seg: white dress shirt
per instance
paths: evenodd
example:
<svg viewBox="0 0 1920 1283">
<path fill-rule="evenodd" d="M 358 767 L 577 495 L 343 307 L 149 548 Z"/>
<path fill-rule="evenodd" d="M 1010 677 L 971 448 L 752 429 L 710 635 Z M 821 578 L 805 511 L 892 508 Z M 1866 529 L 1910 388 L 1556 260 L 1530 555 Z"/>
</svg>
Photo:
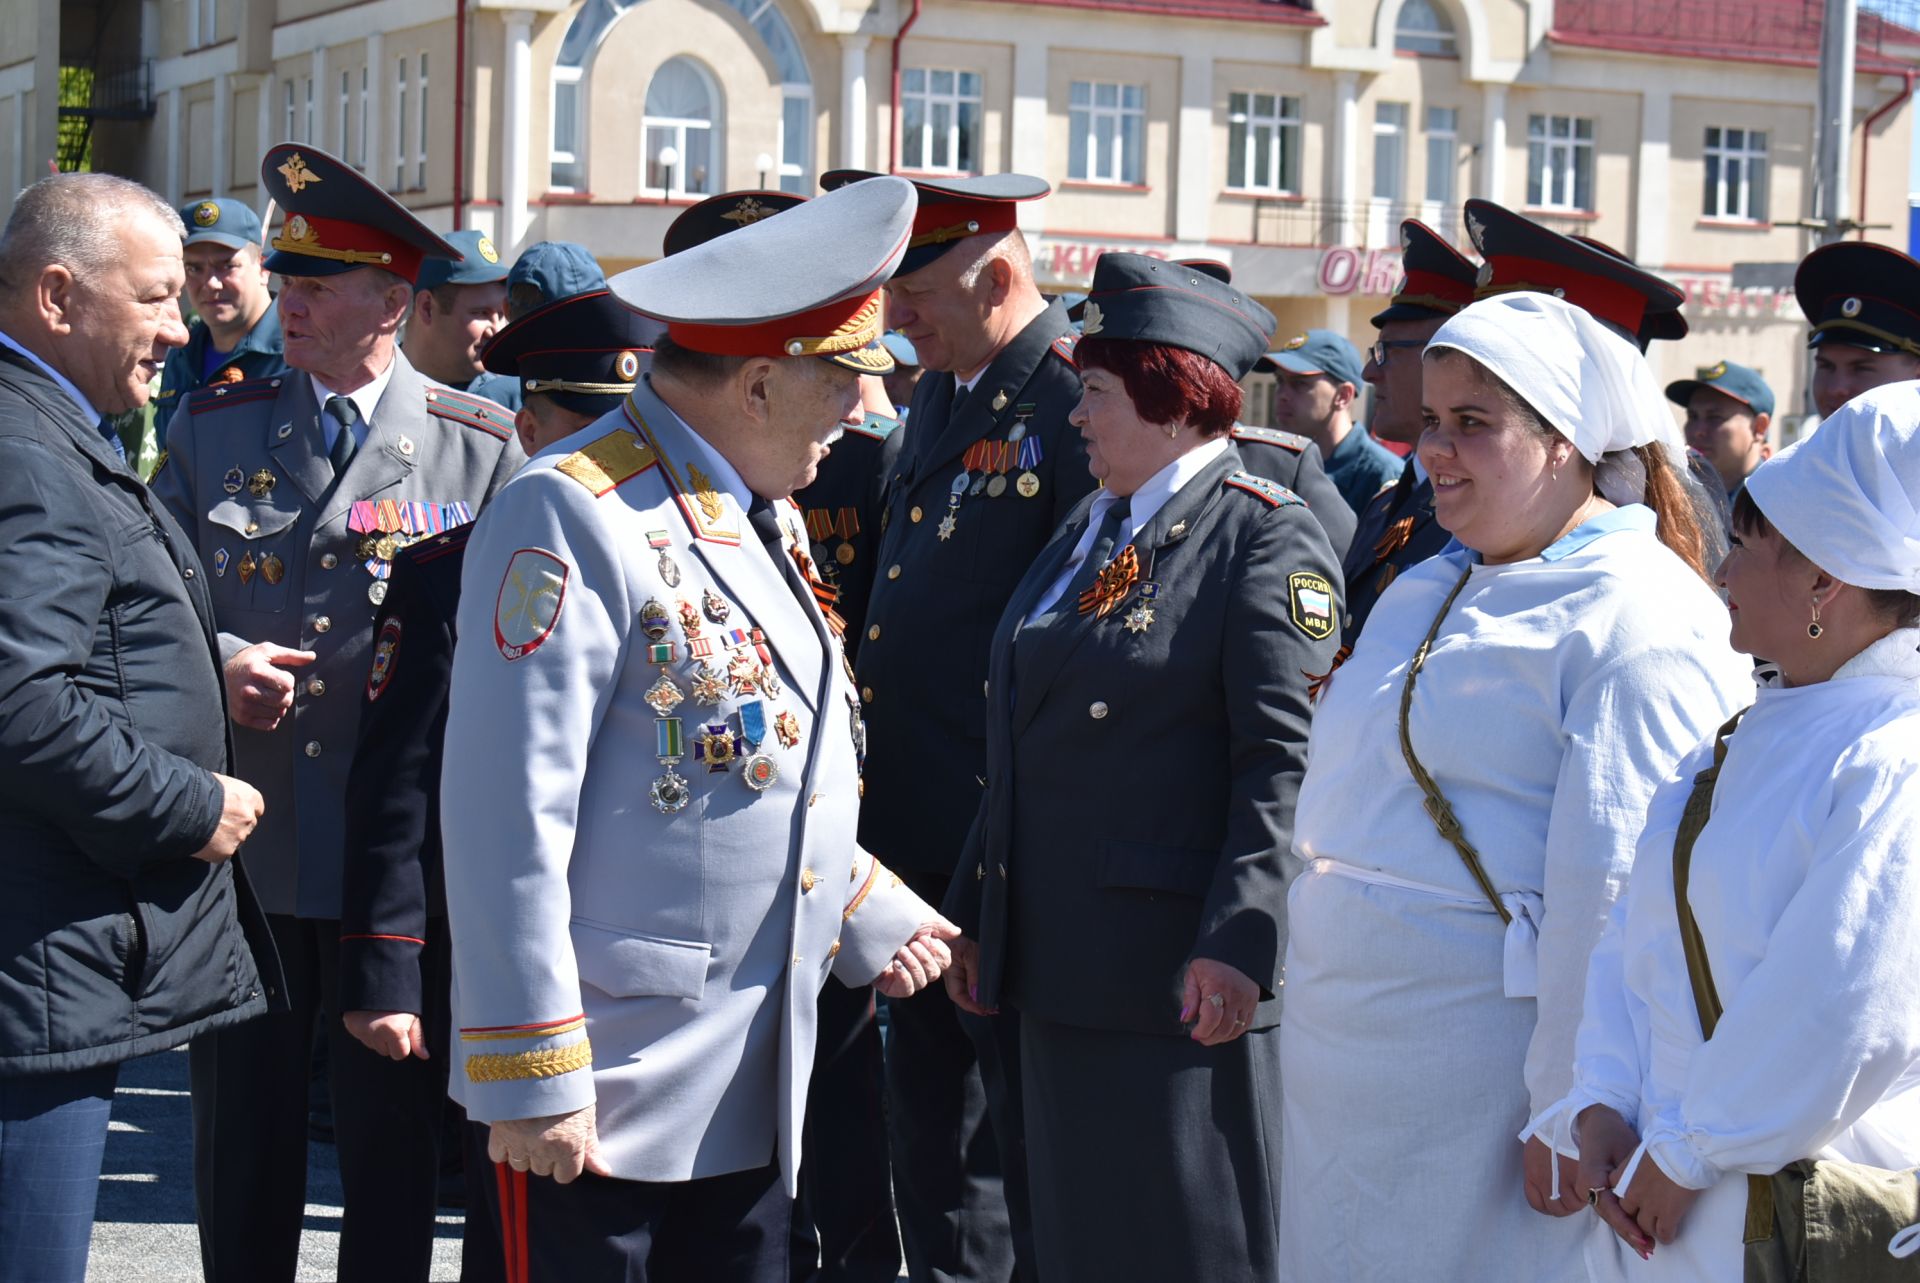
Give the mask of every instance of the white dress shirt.
<svg viewBox="0 0 1920 1283">
<path fill-rule="evenodd" d="M 353 428 L 357 447 L 365 444 L 374 414 L 392 377 L 394 365 L 391 359 L 386 368 L 372 380 L 352 393 L 337 393 L 328 388 L 314 375 L 309 375 L 310 383 L 318 405 L 322 411 L 320 418 L 323 429 L 325 450 L 330 454 L 340 425 L 333 416 L 324 412 L 327 402 L 336 395 L 345 395 L 353 404 L 359 417 Z"/>
</svg>

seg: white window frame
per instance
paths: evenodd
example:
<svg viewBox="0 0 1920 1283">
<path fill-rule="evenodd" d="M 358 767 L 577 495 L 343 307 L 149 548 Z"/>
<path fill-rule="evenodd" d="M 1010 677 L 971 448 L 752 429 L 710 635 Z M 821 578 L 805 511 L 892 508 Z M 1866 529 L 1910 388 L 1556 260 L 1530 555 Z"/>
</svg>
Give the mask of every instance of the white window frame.
<svg viewBox="0 0 1920 1283">
<path fill-rule="evenodd" d="M 641 126 L 641 186 L 643 192 L 660 199 L 679 199 L 712 195 L 724 189 L 722 114 L 724 107 L 723 93 L 710 74 L 695 59 L 682 56 L 683 60 L 705 86 L 711 118 L 706 120 L 687 117 L 653 116 L 643 111 Z M 648 184 L 651 161 L 648 139 L 654 129 L 674 130 L 672 145 L 678 156 L 669 184 L 665 189 Z M 689 189 L 686 184 L 688 172 L 686 139 L 690 130 L 707 131 L 709 164 L 708 191 Z"/>
<path fill-rule="evenodd" d="M 316 127 L 314 84 L 314 77 L 308 74 L 304 79 L 304 141 L 310 144 L 316 141 Z"/>
<path fill-rule="evenodd" d="M 1769 132 L 1738 126 L 1708 126 L 1704 132 L 1703 165 L 1703 217 L 1714 221 L 1764 223 L 1768 220 L 1768 186 L 1770 175 Z M 1737 170 L 1739 177 L 1730 184 L 1728 177 L 1730 170 Z M 1742 139 L 1737 147 L 1728 140 L 1735 133 Z M 1758 164 L 1759 180 L 1754 182 L 1754 168 Z"/>
<path fill-rule="evenodd" d="M 1082 114 L 1086 118 L 1084 155 L 1069 157 L 1069 178 L 1073 181 L 1116 186 L 1143 186 L 1145 181 L 1146 133 L 1146 86 L 1139 84 L 1111 81 L 1073 81 L 1069 91 L 1069 139 L 1073 133 L 1071 122 L 1074 116 Z M 1140 144 L 1136 154 L 1141 172 L 1129 174 L 1126 170 L 1126 128 L 1131 120 L 1139 131 Z M 1111 140 L 1104 165 L 1100 153 L 1098 124 L 1104 120 L 1112 121 Z M 1097 105 L 1100 88 L 1114 88 L 1115 105 L 1110 106 Z M 1073 94 L 1083 87 L 1086 91 L 1086 104 L 1074 105 Z M 1138 94 L 1137 102 L 1129 106 L 1127 99 L 1129 90 Z"/>
<path fill-rule="evenodd" d="M 1533 113 L 1528 116 L 1528 208 L 1571 212 L 1593 212 L 1596 155 L 1595 118 L 1557 113 Z M 1589 204 L 1579 203 L 1581 171 L 1584 166 Z M 1567 136 L 1557 138 L 1552 131 L 1554 121 L 1568 121 Z M 1540 149 L 1540 165 L 1535 167 L 1534 152 L 1536 147 Z"/>
<path fill-rule="evenodd" d="M 1435 57 L 1458 57 L 1458 36 L 1446 11 L 1432 0 L 1419 0 L 1426 10 L 1431 12 L 1437 24 L 1432 28 L 1408 25 L 1409 11 L 1416 11 L 1414 0 L 1409 0 L 1400 10 L 1396 23 L 1394 42 L 1396 51 L 1420 56 Z"/>
<path fill-rule="evenodd" d="M 1411 107 L 1407 102 L 1384 101 L 1376 103 L 1371 132 L 1374 139 L 1372 197 L 1375 202 L 1398 207 L 1405 202 Z M 1390 140 L 1393 153 L 1393 164 L 1382 165 L 1382 148 Z M 1391 176 L 1391 190 L 1382 191 L 1382 178 Z M 1397 121 L 1390 118 L 1396 109 L 1399 115 Z"/>
<path fill-rule="evenodd" d="M 369 117 L 370 87 L 370 64 L 362 64 L 359 97 L 359 129 L 357 154 L 355 164 L 358 170 L 365 172 L 368 162 L 370 122 Z"/>
<path fill-rule="evenodd" d="M 290 78 L 283 82 L 283 122 L 282 135 L 285 140 L 298 142 L 296 103 L 296 87 L 294 79 Z"/>
<path fill-rule="evenodd" d="M 407 101 L 409 94 L 408 57 L 403 53 L 396 60 L 395 131 L 394 181 L 391 190 L 396 192 L 404 190 L 408 164 L 407 141 Z"/>
<path fill-rule="evenodd" d="M 187 49 L 197 49 L 216 43 L 218 31 L 218 0 L 188 0 L 188 20 Z"/>
<path fill-rule="evenodd" d="M 420 51 L 417 60 L 416 93 L 416 141 L 414 189 L 424 191 L 427 185 L 427 167 L 430 117 L 428 87 L 429 81 L 428 52 Z"/>
<path fill-rule="evenodd" d="M 1232 90 L 1228 96 L 1229 148 L 1234 125 L 1244 130 L 1241 152 L 1242 182 L 1233 183 L 1233 156 L 1229 154 L 1228 190 L 1292 195 L 1300 192 L 1300 157 L 1303 129 L 1300 98 L 1264 90 Z M 1269 183 L 1256 182 L 1261 150 L 1265 150 Z M 1275 110 L 1269 114 L 1257 111 L 1259 98 L 1270 98 Z M 1265 148 L 1260 144 L 1264 132 Z"/>
<path fill-rule="evenodd" d="M 350 70 L 342 69 L 340 73 L 339 106 L 339 125 L 338 146 L 341 155 L 346 155 L 348 150 L 348 141 L 351 137 L 350 126 Z"/>
<path fill-rule="evenodd" d="M 910 98 L 921 103 L 920 163 L 914 164 L 907 161 L 906 141 L 903 137 L 902 167 L 917 172 L 955 174 L 971 174 L 977 170 L 959 165 L 962 107 L 973 107 L 973 141 L 969 149 L 975 162 L 979 163 L 984 119 L 983 72 L 963 68 L 923 66 L 907 69 L 903 74 L 902 104 L 904 120 L 905 104 Z M 943 137 L 936 137 L 933 124 L 935 109 L 942 106 L 948 110 L 948 124 Z M 952 75 L 954 89 L 941 94 L 932 88 L 933 77 L 941 73 Z M 922 89 L 913 93 L 904 88 L 905 76 L 917 73 L 922 79 Z M 961 90 L 964 77 L 972 77 L 975 91 L 969 94 Z"/>
<path fill-rule="evenodd" d="M 1429 105 L 1424 112 L 1426 147 L 1425 199 L 1429 206 L 1444 208 L 1458 204 L 1459 132 L 1459 108 Z M 1436 113 L 1447 113 L 1444 123 L 1436 124 Z M 1443 185 L 1436 189 L 1436 178 L 1443 178 Z"/>
<path fill-rule="evenodd" d="M 776 143 L 777 185 L 780 189 L 798 195 L 805 194 L 812 163 L 813 132 L 811 128 L 801 130 L 797 139 L 789 139 L 786 124 L 787 106 L 796 101 L 802 104 L 801 117 L 810 123 L 813 119 L 811 86 L 805 84 L 787 83 L 782 85 L 782 110 Z M 797 143 L 796 159 L 789 160 L 789 141 Z"/>
<path fill-rule="evenodd" d="M 559 192 L 575 192 L 585 186 L 586 173 L 581 158 L 581 141 L 586 131 L 586 98 L 584 68 L 577 65 L 555 64 L 550 85 L 550 127 L 549 190 Z M 562 85 L 572 86 L 574 97 L 574 137 L 565 141 L 570 145 L 563 147 L 559 131 L 558 99 Z M 560 183 L 554 177 L 554 170 L 562 164 L 580 167 L 581 186 Z"/>
</svg>

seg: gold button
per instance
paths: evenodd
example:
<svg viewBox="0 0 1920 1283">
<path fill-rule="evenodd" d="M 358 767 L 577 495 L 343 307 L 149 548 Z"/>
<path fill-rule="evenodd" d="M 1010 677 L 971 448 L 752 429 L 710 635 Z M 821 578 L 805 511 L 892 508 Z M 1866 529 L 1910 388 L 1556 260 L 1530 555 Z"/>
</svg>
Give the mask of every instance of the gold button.
<svg viewBox="0 0 1920 1283">
<path fill-rule="evenodd" d="M 867 634 L 868 641 L 877 641 L 881 632 L 880 626 L 876 624 L 869 627 Z"/>
<path fill-rule="evenodd" d="M 1090 707 L 1089 712 L 1091 717 L 1097 720 L 1105 718 L 1109 711 L 1108 705 L 1103 701 L 1095 701 Z"/>
<path fill-rule="evenodd" d="M 802 965 L 804 959 L 799 955 L 797 954 L 792 956 L 792 962 L 795 967 Z"/>
<path fill-rule="evenodd" d="M 321 755 L 322 747 L 320 742 L 316 741 L 308 741 L 304 748 L 305 754 L 311 758 L 316 758 Z"/>
<path fill-rule="evenodd" d="M 306 688 L 309 695 L 314 696 L 323 696 L 326 690 L 326 684 L 323 679 L 313 678 L 308 681 Z"/>
<path fill-rule="evenodd" d="M 901 568 L 897 563 L 888 569 L 887 576 L 889 580 L 897 580 L 901 572 Z"/>
<path fill-rule="evenodd" d="M 922 508 L 916 504 L 909 512 L 909 517 L 912 522 L 917 523 L 922 521 L 924 514 Z"/>
<path fill-rule="evenodd" d="M 836 957 L 841 948 L 841 942 L 837 939 L 830 944 L 828 952 L 829 957 Z"/>
<path fill-rule="evenodd" d="M 872 702 L 874 698 L 872 688 L 863 686 L 861 692 L 862 698 L 864 702 Z"/>
<path fill-rule="evenodd" d="M 248 535 L 252 535 L 258 532 L 259 526 L 257 522 L 249 522 L 245 529 L 244 533 Z"/>
<path fill-rule="evenodd" d="M 810 869 L 804 869 L 800 878 L 803 893 L 810 893 L 818 883 L 818 876 Z"/>
<path fill-rule="evenodd" d="M 313 624 L 314 631 L 323 634 L 330 631 L 331 625 L 330 617 L 323 615 L 316 618 Z"/>
<path fill-rule="evenodd" d="M 322 569 L 330 570 L 336 567 L 338 563 L 338 559 L 336 555 L 331 553 L 325 553 L 321 558 L 320 563 Z"/>
</svg>

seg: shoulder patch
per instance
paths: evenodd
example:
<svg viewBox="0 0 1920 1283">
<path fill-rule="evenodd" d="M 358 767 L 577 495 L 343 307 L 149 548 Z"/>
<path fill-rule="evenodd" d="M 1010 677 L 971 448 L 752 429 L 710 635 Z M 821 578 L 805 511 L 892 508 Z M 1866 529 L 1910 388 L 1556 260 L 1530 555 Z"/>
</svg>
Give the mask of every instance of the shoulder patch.
<svg viewBox="0 0 1920 1283">
<path fill-rule="evenodd" d="M 1292 621 L 1302 632 L 1315 641 L 1324 640 L 1333 633 L 1336 623 L 1333 587 L 1323 575 L 1309 571 L 1296 571 L 1289 575 L 1289 605 Z"/>
<path fill-rule="evenodd" d="M 870 413 L 860 425 L 847 425 L 846 432 L 884 441 L 901 426 L 899 419 Z"/>
<path fill-rule="evenodd" d="M 516 661 L 537 650 L 551 635 L 560 615 L 571 569 L 566 562 L 545 549 L 525 548 L 516 551 L 508 564 L 496 602 L 495 637 L 498 650 L 506 661 Z"/>
<path fill-rule="evenodd" d="M 199 387 L 188 394 L 181 403 L 199 415 L 213 410 L 277 398 L 283 380 L 281 376 Z"/>
<path fill-rule="evenodd" d="M 376 640 L 365 689 L 367 702 L 371 703 L 379 699 L 391 680 L 403 631 L 403 623 L 398 617 L 389 617 L 383 624 Z"/>
<path fill-rule="evenodd" d="M 1231 434 L 1233 439 L 1272 445 L 1287 449 L 1295 453 L 1302 453 L 1311 442 L 1306 437 L 1279 429 L 1235 424 Z"/>
<path fill-rule="evenodd" d="M 1291 505 L 1306 506 L 1304 500 L 1287 488 L 1269 480 L 1244 471 L 1237 471 L 1225 478 L 1224 483 L 1227 487 L 1241 490 L 1259 498 L 1273 508 Z"/>
<path fill-rule="evenodd" d="M 585 486 L 597 497 L 603 497 L 625 482 L 654 466 L 657 460 L 654 451 L 633 432 L 616 429 L 556 463 L 554 468 Z"/>
<path fill-rule="evenodd" d="M 490 434 L 502 440 L 509 438 L 514 431 L 512 418 L 496 403 L 443 387 L 429 387 L 424 395 L 431 414 Z"/>
<path fill-rule="evenodd" d="M 1056 338 L 1050 346 L 1050 350 L 1056 355 L 1070 364 L 1074 364 L 1074 351 L 1080 335 L 1076 333 L 1069 333 Z"/>
</svg>

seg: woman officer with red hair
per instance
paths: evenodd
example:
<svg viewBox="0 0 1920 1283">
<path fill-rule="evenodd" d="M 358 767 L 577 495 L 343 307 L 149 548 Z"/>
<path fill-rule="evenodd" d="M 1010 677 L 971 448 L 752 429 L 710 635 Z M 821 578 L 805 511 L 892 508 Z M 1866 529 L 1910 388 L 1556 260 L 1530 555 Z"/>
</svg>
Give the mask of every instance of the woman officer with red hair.
<svg viewBox="0 0 1920 1283">
<path fill-rule="evenodd" d="M 963 928 L 948 989 L 958 1005 L 1017 1026 L 1037 1255 L 1049 1282 L 1127 1278 L 1276 1279 L 1276 1209 L 1280 1150 L 1277 1039 L 1287 857 L 1311 711 L 1310 676 L 1332 668 L 1338 633 L 1338 560 L 1303 500 L 1243 470 L 1228 435 L 1242 403 L 1239 381 L 1268 347 L 1273 317 L 1230 285 L 1174 263 L 1124 253 L 1098 260 L 1076 357 L 1085 391 L 1072 416 L 1103 486 L 1074 510 L 1028 572 L 997 627 L 986 690 L 987 786 L 945 908 Z"/>
</svg>

